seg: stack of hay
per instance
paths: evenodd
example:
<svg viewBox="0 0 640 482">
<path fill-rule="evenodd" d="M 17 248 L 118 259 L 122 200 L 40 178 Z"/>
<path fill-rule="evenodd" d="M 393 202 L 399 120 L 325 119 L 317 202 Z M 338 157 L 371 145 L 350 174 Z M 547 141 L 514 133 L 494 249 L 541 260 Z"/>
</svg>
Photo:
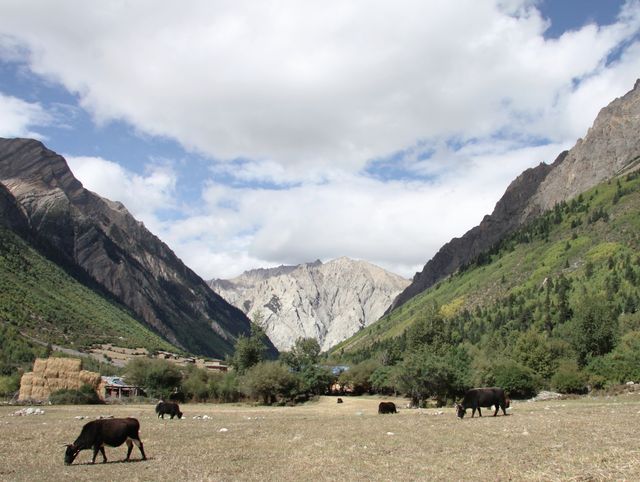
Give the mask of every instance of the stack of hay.
<svg viewBox="0 0 640 482">
<path fill-rule="evenodd" d="M 54 358 L 42 359 L 38 358 L 34 363 L 33 372 L 29 372 L 24 374 L 21 379 L 19 397 L 19 401 L 43 401 L 47 400 L 52 392 L 63 389 L 79 389 L 82 385 L 87 384 L 97 389 L 101 379 L 100 374 L 81 369 L 81 360 L 76 358 Z"/>
</svg>

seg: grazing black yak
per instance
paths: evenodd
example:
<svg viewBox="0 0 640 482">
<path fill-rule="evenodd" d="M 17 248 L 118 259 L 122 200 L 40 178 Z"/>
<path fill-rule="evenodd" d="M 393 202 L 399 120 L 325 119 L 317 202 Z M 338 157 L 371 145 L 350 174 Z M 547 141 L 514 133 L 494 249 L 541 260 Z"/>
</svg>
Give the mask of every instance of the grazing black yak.
<svg viewBox="0 0 640 482">
<path fill-rule="evenodd" d="M 380 402 L 379 405 L 378 410 L 378 414 L 388 414 L 397 413 L 396 407 L 395 403 L 391 402 Z"/>
<path fill-rule="evenodd" d="M 65 465 L 71 465 L 78 454 L 82 450 L 93 448 L 93 454 L 92 463 L 94 463 L 99 450 L 103 457 L 103 463 L 107 462 L 104 446 L 108 446 L 117 447 L 126 442 L 128 447 L 127 455 L 125 460 L 129 460 L 134 443 L 137 445 L 142 455 L 142 459 L 146 460 L 142 442 L 139 437 L 139 429 L 140 425 L 137 419 L 133 418 L 116 418 L 112 419 L 102 419 L 89 422 L 83 426 L 80 434 L 73 444 L 67 445 L 64 460 Z"/>
<path fill-rule="evenodd" d="M 496 387 L 490 388 L 475 388 L 467 391 L 461 403 L 456 405 L 457 411 L 457 416 L 462 419 L 466 413 L 466 409 L 472 408 L 472 419 L 477 408 L 480 417 L 481 415 L 481 407 L 491 407 L 495 405 L 495 411 L 493 416 L 497 415 L 499 408 L 501 408 L 504 415 L 507 415 L 506 410 L 509 406 L 510 402 L 502 388 Z"/>
<path fill-rule="evenodd" d="M 160 401 L 156 406 L 155 410 L 158 416 L 164 419 L 164 415 L 167 414 L 169 415 L 172 420 L 176 415 L 181 420 L 183 413 L 179 409 L 179 405 L 174 402 L 166 402 Z"/>
</svg>

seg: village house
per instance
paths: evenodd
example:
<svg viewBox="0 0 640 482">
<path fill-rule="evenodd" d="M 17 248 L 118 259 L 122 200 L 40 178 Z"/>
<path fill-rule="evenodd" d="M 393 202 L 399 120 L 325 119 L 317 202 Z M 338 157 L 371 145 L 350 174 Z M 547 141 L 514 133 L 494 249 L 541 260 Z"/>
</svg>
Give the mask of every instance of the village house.
<svg viewBox="0 0 640 482">
<path fill-rule="evenodd" d="M 145 396 L 143 389 L 137 386 L 127 384 L 121 377 L 115 376 L 102 376 L 101 389 L 101 395 L 104 400 L 129 398 L 139 396 Z"/>
</svg>

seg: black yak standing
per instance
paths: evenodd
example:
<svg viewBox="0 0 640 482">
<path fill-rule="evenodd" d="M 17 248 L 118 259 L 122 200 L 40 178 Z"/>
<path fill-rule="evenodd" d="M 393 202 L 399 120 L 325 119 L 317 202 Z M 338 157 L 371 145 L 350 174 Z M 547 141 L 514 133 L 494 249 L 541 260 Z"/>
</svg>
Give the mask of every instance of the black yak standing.
<svg viewBox="0 0 640 482">
<path fill-rule="evenodd" d="M 169 415 L 172 420 L 176 415 L 180 420 L 183 414 L 180 410 L 178 404 L 174 402 L 168 402 L 160 401 L 156 406 L 155 410 L 158 416 L 164 419 L 164 415 L 167 414 Z"/>
<path fill-rule="evenodd" d="M 477 409 L 480 417 L 481 415 L 481 407 L 490 407 L 495 406 L 495 411 L 493 416 L 496 416 L 500 407 L 505 415 L 507 415 L 506 410 L 509 406 L 510 402 L 502 388 L 496 387 L 490 388 L 476 388 L 468 390 L 460 404 L 456 404 L 457 416 L 462 419 L 466 413 L 466 409 L 472 408 L 472 419 L 475 413 Z"/>
<path fill-rule="evenodd" d="M 380 402 L 379 405 L 378 410 L 378 414 L 388 414 L 397 413 L 396 406 L 394 402 Z"/>
</svg>

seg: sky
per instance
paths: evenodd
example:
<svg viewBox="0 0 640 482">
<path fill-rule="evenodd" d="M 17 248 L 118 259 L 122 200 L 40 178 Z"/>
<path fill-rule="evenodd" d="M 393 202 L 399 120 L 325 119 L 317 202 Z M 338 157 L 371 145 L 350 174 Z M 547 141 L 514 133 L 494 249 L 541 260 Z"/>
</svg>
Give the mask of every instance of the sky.
<svg viewBox="0 0 640 482">
<path fill-rule="evenodd" d="M 248 269 L 348 257 L 366 260 L 410 278 L 451 238 L 461 236 L 490 212 L 511 181 L 524 170 L 552 160 L 586 134 L 600 109 L 632 88 L 640 73 L 640 0 L 378 0 L 272 1 L 224 0 L 87 2 L 83 0 L 0 0 L 0 137 L 34 137 L 65 157 L 75 176 L 90 190 L 123 204 L 203 279 L 231 278 Z"/>
</svg>

